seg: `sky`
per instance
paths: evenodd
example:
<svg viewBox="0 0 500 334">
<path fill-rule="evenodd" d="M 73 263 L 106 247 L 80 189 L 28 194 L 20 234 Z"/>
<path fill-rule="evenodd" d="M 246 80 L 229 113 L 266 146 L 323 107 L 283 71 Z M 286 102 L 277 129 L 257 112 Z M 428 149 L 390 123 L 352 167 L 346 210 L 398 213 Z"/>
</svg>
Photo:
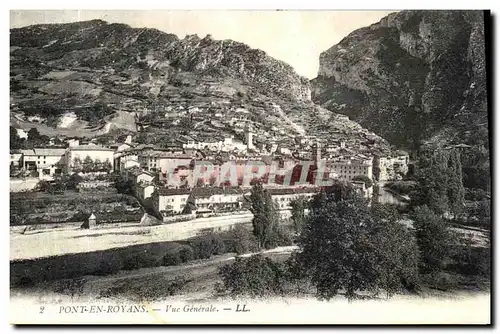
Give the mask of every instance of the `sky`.
<svg viewBox="0 0 500 334">
<path fill-rule="evenodd" d="M 201 37 L 211 34 L 214 39 L 230 39 L 247 44 L 253 48 L 261 49 L 274 58 L 284 61 L 292 66 L 297 73 L 310 79 L 315 78 L 318 71 L 320 53 L 330 48 L 351 32 L 357 29 L 377 22 L 391 11 L 290 11 L 229 11 L 213 10 L 209 11 L 125 10 L 12 10 L 10 14 L 10 28 L 16 28 L 34 24 L 49 23 L 63 23 L 96 19 L 101 19 L 111 23 L 124 23 L 137 28 L 143 27 L 154 28 L 176 35 L 181 38 L 188 34 L 196 34 Z"/>
</svg>

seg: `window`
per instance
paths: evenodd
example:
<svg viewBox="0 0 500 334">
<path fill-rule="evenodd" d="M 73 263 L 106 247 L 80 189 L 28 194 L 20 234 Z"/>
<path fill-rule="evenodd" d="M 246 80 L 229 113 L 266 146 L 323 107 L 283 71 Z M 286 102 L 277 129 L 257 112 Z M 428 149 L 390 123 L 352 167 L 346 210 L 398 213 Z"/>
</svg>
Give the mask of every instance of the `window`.
<svg viewBox="0 0 500 334">
<path fill-rule="evenodd" d="M 44 156 L 44 159 L 46 159 L 46 156 Z"/>
<path fill-rule="evenodd" d="M 38 161 L 37 164 L 40 164 L 40 161 Z"/>
</svg>

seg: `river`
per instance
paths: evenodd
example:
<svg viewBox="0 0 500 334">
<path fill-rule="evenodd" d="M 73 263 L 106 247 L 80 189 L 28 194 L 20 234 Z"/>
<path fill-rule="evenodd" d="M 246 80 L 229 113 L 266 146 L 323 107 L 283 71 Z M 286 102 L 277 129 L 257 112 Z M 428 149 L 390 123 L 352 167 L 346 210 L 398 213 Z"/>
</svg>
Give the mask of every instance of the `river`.
<svg viewBox="0 0 500 334">
<path fill-rule="evenodd" d="M 379 187 L 379 191 L 378 202 L 384 204 L 390 204 L 405 205 L 409 204 L 407 202 L 400 199 L 398 195 L 392 192 L 386 188 L 384 188 L 384 186 L 386 182 L 382 181 L 378 183 Z"/>
</svg>

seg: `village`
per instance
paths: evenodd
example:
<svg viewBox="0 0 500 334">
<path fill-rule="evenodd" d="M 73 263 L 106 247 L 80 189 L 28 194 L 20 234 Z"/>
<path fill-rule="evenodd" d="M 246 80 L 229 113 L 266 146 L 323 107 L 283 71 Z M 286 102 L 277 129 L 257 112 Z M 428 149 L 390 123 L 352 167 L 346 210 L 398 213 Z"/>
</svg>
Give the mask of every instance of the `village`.
<svg viewBox="0 0 500 334">
<path fill-rule="evenodd" d="M 11 173 L 11 192 L 30 192 L 38 190 L 41 182 L 50 184 L 62 176 L 80 175 L 76 191 L 88 193 L 98 193 L 114 187 L 111 175 L 119 175 L 124 184 L 148 212 L 165 223 L 182 221 L 187 215 L 193 217 L 206 217 L 223 214 L 249 212 L 245 198 L 250 194 L 251 183 L 257 179 L 263 181 L 283 219 L 290 218 L 291 202 L 300 197 L 310 199 L 319 191 L 325 180 L 336 180 L 350 182 L 364 198 L 370 198 L 373 194 L 374 182 L 399 179 L 408 172 L 409 158 L 407 153 L 399 152 L 386 156 L 373 156 L 356 152 L 342 140 L 326 143 L 313 136 L 298 136 L 295 140 L 297 146 L 292 149 L 280 149 L 275 143 L 268 149 L 263 145 L 258 149 L 254 139 L 255 134 L 250 124 L 244 127 L 244 141 L 240 141 L 229 135 L 208 141 L 181 135 L 172 145 L 164 146 L 135 143 L 132 135 L 126 136 L 124 140 L 103 145 L 93 140 L 78 139 L 72 138 L 58 144 L 51 143 L 47 146 L 11 151 L 10 161 Z M 27 139 L 27 132 L 17 128 L 18 137 Z M 91 224 L 96 220 L 97 212 L 88 212 Z M 319 164 L 324 164 L 321 177 L 315 171 Z M 323 183 L 317 182 L 320 177 Z"/>
</svg>

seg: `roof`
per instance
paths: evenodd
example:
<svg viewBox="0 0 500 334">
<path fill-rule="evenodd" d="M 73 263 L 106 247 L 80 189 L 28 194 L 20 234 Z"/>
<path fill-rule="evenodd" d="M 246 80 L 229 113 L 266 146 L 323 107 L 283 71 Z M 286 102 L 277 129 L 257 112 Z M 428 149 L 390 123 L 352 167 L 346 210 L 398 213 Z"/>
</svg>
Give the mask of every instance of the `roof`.
<svg viewBox="0 0 500 334">
<path fill-rule="evenodd" d="M 154 157 L 166 159 L 192 159 L 192 155 L 187 154 L 183 153 L 166 152 L 162 151 L 155 151 L 157 150 L 153 151 L 140 152 L 139 155 L 143 157 Z"/>
<path fill-rule="evenodd" d="M 35 149 L 21 150 L 22 155 L 28 155 L 47 156 L 61 156 L 65 154 L 66 150 L 67 149 L 61 148 L 33 148 Z"/>
<path fill-rule="evenodd" d="M 136 187 L 143 188 L 154 187 L 155 185 L 151 183 L 140 183 L 142 184 L 137 184 Z"/>
<path fill-rule="evenodd" d="M 320 189 L 315 187 L 307 187 L 301 188 L 291 187 L 287 187 L 285 188 L 267 188 L 266 190 L 272 195 L 282 195 L 295 194 L 314 193 L 319 192 Z"/>
<path fill-rule="evenodd" d="M 214 195 L 234 195 L 243 194 L 243 190 L 239 188 L 232 188 L 228 187 L 224 188 L 218 187 L 197 187 L 192 190 L 193 195 L 198 198 L 203 197 L 210 197 Z"/>
<path fill-rule="evenodd" d="M 72 151 L 107 151 L 114 152 L 114 150 L 110 148 L 106 148 L 98 145 L 82 145 L 80 146 L 68 148 Z"/>
<path fill-rule="evenodd" d="M 159 196 L 165 196 L 184 195 L 189 195 L 191 192 L 191 190 L 187 188 L 159 188 L 158 191 Z"/>
<path fill-rule="evenodd" d="M 146 174 L 153 177 L 155 176 L 154 174 L 148 171 L 143 170 L 139 168 L 132 168 L 129 170 L 132 175 L 137 176 L 142 174 Z"/>
</svg>

